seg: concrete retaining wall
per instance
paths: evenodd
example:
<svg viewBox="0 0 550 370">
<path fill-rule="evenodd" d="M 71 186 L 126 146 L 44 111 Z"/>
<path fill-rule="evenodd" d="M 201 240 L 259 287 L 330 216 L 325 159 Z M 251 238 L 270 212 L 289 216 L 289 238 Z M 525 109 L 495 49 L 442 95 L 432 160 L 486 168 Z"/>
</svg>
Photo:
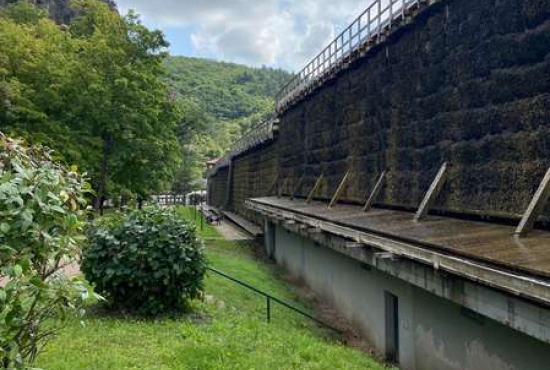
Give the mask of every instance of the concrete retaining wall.
<svg viewBox="0 0 550 370">
<path fill-rule="evenodd" d="M 550 353 L 548 345 L 499 323 L 432 294 L 374 268 L 369 268 L 354 260 L 323 247 L 273 224 L 269 224 L 266 241 L 276 260 L 295 276 L 304 280 L 312 289 L 332 302 L 344 316 L 355 323 L 365 337 L 383 354 L 386 350 L 385 307 L 385 291 L 394 294 L 399 300 L 400 366 L 408 370 L 544 370 L 550 362 Z M 479 305 L 487 304 L 483 299 L 490 297 L 479 294 Z"/>
</svg>

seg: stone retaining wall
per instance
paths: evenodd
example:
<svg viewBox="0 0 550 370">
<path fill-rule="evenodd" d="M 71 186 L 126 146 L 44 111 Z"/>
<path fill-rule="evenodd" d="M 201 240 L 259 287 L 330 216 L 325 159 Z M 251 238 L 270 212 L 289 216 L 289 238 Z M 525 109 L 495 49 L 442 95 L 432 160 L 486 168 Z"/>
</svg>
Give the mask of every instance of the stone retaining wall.
<svg viewBox="0 0 550 370">
<path fill-rule="evenodd" d="M 296 193 L 305 197 L 322 172 L 326 178 L 318 193 L 318 198 L 329 199 L 347 171 L 351 172 L 350 186 L 343 193 L 343 200 L 362 203 L 381 172 L 388 170 L 387 181 L 379 201 L 386 205 L 416 209 L 443 161 L 449 162 L 449 179 L 436 204 L 438 208 L 465 213 L 496 214 L 515 218 L 524 211 L 550 163 L 550 0 L 448 0 L 437 4 L 387 40 L 281 115 L 279 135 L 275 143 L 254 150 L 235 160 L 234 192 L 231 208 L 245 216 L 244 198 L 266 195 L 267 185 L 278 172 L 281 176 L 280 185 L 287 180 L 288 188 L 294 190 L 303 176 L 303 183 Z M 224 187 L 220 184 L 213 187 L 213 193 Z"/>
</svg>

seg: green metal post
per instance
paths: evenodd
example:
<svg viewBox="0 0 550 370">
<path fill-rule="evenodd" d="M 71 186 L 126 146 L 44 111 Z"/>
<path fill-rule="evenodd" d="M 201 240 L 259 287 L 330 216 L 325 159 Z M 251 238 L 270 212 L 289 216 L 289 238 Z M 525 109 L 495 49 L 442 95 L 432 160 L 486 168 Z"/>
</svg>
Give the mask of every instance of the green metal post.
<svg viewBox="0 0 550 370">
<path fill-rule="evenodd" d="M 271 321 L 271 300 L 269 296 L 267 298 L 266 296 L 267 306 L 267 323 L 270 323 Z"/>
</svg>

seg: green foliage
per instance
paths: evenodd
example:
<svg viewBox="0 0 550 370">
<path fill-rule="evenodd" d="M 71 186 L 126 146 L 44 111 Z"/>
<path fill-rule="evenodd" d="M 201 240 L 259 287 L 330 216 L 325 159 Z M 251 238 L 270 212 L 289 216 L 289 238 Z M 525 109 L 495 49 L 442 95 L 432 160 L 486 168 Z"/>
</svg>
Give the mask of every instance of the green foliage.
<svg viewBox="0 0 550 370">
<path fill-rule="evenodd" d="M 40 20 L 48 17 L 48 13 L 44 10 L 37 7 L 26 1 L 18 2 L 11 5 L 4 10 L 6 17 L 12 19 L 19 24 L 37 24 Z"/>
<path fill-rule="evenodd" d="M 283 70 L 267 68 L 252 68 L 240 65 L 185 57 L 170 57 L 164 63 L 167 69 L 166 81 L 180 99 L 184 118 L 179 124 L 178 135 L 183 147 L 184 164 L 176 177 L 176 191 L 195 190 L 199 188 L 197 180 L 201 178 L 205 168 L 206 161 L 219 157 L 228 150 L 235 140 L 239 138 L 254 124 L 274 115 L 274 97 L 281 87 L 290 79 L 291 75 Z"/>
<path fill-rule="evenodd" d="M 178 320 L 133 321 L 101 317 L 88 317 L 85 329 L 76 323 L 65 330 L 62 336 L 48 347 L 48 351 L 39 358 L 38 365 L 46 369 L 65 370 L 131 370 L 138 369 L 179 370 L 185 369 L 220 370 L 252 369 L 257 370 L 382 370 L 386 368 L 361 351 L 346 347 L 306 319 L 291 311 L 277 305 L 272 306 L 272 324 L 265 323 L 265 299 L 233 283 L 210 273 L 205 282 L 207 300 L 194 308 L 201 311 Z M 252 248 L 248 244 L 219 240 L 208 240 L 207 255 L 213 266 L 290 302 L 297 306 L 308 305 L 293 294 L 291 286 L 280 277 L 281 273 L 268 264 L 258 261 Z M 183 211 L 192 222 L 194 216 L 192 211 L 185 209 Z"/>
<path fill-rule="evenodd" d="M 168 46 L 161 32 L 148 30 L 132 12 L 123 18 L 102 1 L 74 1 L 74 15 L 71 25 L 60 27 L 26 2 L 10 6 L 0 17 L 0 120 L 3 131 L 26 138 L 29 142 L 42 144 L 54 149 L 58 160 L 68 165 L 76 165 L 90 176 L 98 197 L 108 193 L 117 193 L 125 190 L 143 195 L 169 188 L 179 164 L 181 155 L 175 130 L 182 114 L 181 109 L 171 97 L 166 86 L 161 79 L 164 74 L 164 49 Z"/>
<path fill-rule="evenodd" d="M 233 120 L 259 113 L 273 112 L 273 102 L 276 94 L 282 85 L 288 81 L 290 74 L 282 70 L 267 68 L 253 68 L 235 64 L 183 57 L 171 57 L 164 62 L 168 72 L 167 77 L 168 84 L 182 97 L 191 99 L 200 105 L 201 109 L 217 121 Z"/>
<path fill-rule="evenodd" d="M 90 245 L 83 253 L 82 269 L 89 281 L 97 285 L 98 292 L 104 294 L 115 308 L 135 312 L 146 315 L 156 315 L 185 308 L 189 300 L 195 298 L 201 293 L 207 264 L 203 251 L 203 245 L 196 235 L 194 226 L 184 221 L 175 211 L 155 208 L 142 211 L 135 211 L 122 218 L 113 218 L 92 228 L 89 233 Z"/>
<path fill-rule="evenodd" d="M 30 366 L 43 345 L 56 332 L 54 322 L 70 314 L 79 314 L 81 306 L 91 292 L 85 283 L 67 278 L 62 271 L 63 266 L 75 261 L 79 253 L 79 246 L 83 239 L 82 229 L 86 203 L 85 196 L 89 188 L 86 182 L 74 172 L 69 171 L 53 162 L 48 153 L 36 148 L 26 148 L 0 133 L 0 367 L 7 369 L 22 369 Z"/>
<path fill-rule="evenodd" d="M 29 4 L 34 8 L 38 8 L 44 14 L 50 17 L 60 24 L 69 24 L 76 15 L 76 11 L 72 5 L 76 0 L 0 0 L 0 7 L 13 4 Z M 116 6 L 114 2 L 110 0 L 97 0 L 108 4 L 113 10 Z"/>
</svg>

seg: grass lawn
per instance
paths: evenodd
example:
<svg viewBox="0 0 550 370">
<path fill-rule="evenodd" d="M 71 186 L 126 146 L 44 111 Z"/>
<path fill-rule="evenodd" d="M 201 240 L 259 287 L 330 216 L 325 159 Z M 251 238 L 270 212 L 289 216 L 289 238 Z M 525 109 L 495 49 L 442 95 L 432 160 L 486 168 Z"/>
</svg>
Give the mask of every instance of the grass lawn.
<svg viewBox="0 0 550 370">
<path fill-rule="evenodd" d="M 146 321 L 100 317 L 88 317 L 82 325 L 76 322 L 69 324 L 40 357 L 37 366 L 46 370 L 117 370 L 144 369 L 167 370 L 286 370 L 309 369 L 328 370 L 343 369 L 380 370 L 384 368 L 359 351 L 342 346 L 326 332 L 294 313 L 279 306 L 272 306 L 272 324 L 265 323 L 265 300 L 231 282 L 210 274 L 206 280 L 206 301 L 194 303 L 195 312 L 180 319 L 166 319 L 155 321 Z M 207 253 L 212 266 L 250 283 L 259 288 L 303 307 L 308 304 L 298 302 L 273 268 L 256 260 L 250 250 L 250 245 L 220 240 L 215 230 L 208 225 L 201 234 L 207 238 Z M 191 219 L 194 212 L 187 209 L 181 212 Z"/>
</svg>

